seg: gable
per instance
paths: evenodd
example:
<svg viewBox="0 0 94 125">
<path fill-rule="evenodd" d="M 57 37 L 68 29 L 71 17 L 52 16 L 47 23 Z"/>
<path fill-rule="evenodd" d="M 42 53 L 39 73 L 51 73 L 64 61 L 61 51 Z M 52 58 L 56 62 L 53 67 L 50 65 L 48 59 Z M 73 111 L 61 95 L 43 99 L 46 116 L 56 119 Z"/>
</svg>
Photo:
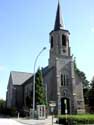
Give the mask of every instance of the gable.
<svg viewBox="0 0 94 125">
<path fill-rule="evenodd" d="M 31 73 L 27 73 L 23 72 L 12 71 L 11 73 L 12 83 L 14 85 L 21 85 L 28 79 L 33 75 Z"/>
</svg>

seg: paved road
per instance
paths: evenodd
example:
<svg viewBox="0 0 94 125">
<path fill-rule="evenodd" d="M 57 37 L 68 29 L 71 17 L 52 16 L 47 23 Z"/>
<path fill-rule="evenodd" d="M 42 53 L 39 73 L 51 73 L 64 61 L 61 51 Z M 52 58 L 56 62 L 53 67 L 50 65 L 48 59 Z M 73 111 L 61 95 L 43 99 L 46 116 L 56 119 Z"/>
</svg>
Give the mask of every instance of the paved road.
<svg viewBox="0 0 94 125">
<path fill-rule="evenodd" d="M 5 118 L 0 118 L 0 125 L 51 125 L 52 123 L 52 117 L 48 117 L 48 119 L 42 120 L 26 119 L 22 118 L 17 119 L 17 118 L 12 119 L 10 118 L 11 119 Z M 53 122 L 54 124 L 52 125 L 59 125 L 55 123 L 56 121 L 55 117 L 53 121 L 55 122 Z"/>
<path fill-rule="evenodd" d="M 18 118 L 20 119 L 14 119 L 21 123 L 27 125 L 52 125 L 52 116 L 49 116 L 47 119 L 41 120 L 28 119 L 24 119 Z M 57 125 L 59 124 L 56 124 L 56 120 L 58 119 L 54 118 L 53 121 L 53 125 Z"/>
<path fill-rule="evenodd" d="M 11 119 L 0 118 L 0 125 L 25 125 L 23 124 Z"/>
</svg>

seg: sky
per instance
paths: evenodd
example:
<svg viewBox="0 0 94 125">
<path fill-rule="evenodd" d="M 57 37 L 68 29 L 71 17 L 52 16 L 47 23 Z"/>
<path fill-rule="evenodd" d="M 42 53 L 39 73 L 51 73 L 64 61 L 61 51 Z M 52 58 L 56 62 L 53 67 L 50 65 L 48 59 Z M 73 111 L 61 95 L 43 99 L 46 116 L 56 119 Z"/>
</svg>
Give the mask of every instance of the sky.
<svg viewBox="0 0 94 125">
<path fill-rule="evenodd" d="M 56 12 L 58 0 L 0 0 L 0 98 L 1 98 L 5 99 L 6 97 L 7 86 L 10 73 L 10 71 L 19 71 L 33 73 L 34 71 L 34 62 L 36 57 L 42 48 L 45 47 L 47 48 L 40 56 L 37 61 L 36 68 L 40 67 L 44 67 L 48 65 L 49 53 L 50 46 L 49 43 L 49 34 L 54 27 Z M 70 40 L 71 52 L 76 58 L 77 67 L 85 73 L 88 80 L 91 80 L 94 74 L 94 68 L 93 70 L 94 60 L 94 7 L 94 0 L 60 0 L 62 10 L 63 20 L 65 28 L 66 29 L 70 31 Z"/>
</svg>

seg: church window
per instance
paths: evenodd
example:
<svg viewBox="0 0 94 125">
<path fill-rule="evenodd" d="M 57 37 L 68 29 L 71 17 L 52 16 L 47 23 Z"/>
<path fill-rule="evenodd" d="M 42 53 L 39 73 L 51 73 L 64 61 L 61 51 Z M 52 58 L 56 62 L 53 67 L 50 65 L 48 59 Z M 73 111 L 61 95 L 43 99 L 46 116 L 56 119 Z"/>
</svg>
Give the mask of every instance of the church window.
<svg viewBox="0 0 94 125">
<path fill-rule="evenodd" d="M 66 83 L 65 84 L 66 81 L 66 77 L 64 73 L 64 87 Z"/>
<path fill-rule="evenodd" d="M 65 74 L 62 75 L 61 73 L 61 85 L 64 86 L 65 86 Z"/>
<path fill-rule="evenodd" d="M 64 35 L 62 35 L 62 46 L 66 46 L 66 36 Z"/>
<path fill-rule="evenodd" d="M 53 48 L 53 36 L 51 36 L 51 48 Z"/>
<path fill-rule="evenodd" d="M 67 74 L 66 76 L 66 83 L 68 86 L 69 83 L 69 79 Z"/>
<path fill-rule="evenodd" d="M 63 75 L 61 73 L 61 84 L 62 86 L 64 81 L 63 80 Z"/>
<path fill-rule="evenodd" d="M 63 86 L 67 86 L 69 84 L 69 80 L 68 75 L 64 74 L 61 74 L 61 85 Z"/>
</svg>

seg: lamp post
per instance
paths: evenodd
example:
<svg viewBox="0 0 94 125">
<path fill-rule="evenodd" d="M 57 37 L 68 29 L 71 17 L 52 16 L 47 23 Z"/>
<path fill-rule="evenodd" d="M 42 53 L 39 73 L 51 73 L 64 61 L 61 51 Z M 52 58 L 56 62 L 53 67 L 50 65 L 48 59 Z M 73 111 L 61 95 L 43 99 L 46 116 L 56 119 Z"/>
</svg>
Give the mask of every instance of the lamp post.
<svg viewBox="0 0 94 125">
<path fill-rule="evenodd" d="M 33 81 L 33 116 L 34 118 L 35 108 L 35 69 L 38 58 L 41 54 L 46 48 L 47 47 L 43 47 L 36 57 L 35 60 L 34 64 L 34 68 Z"/>
</svg>

